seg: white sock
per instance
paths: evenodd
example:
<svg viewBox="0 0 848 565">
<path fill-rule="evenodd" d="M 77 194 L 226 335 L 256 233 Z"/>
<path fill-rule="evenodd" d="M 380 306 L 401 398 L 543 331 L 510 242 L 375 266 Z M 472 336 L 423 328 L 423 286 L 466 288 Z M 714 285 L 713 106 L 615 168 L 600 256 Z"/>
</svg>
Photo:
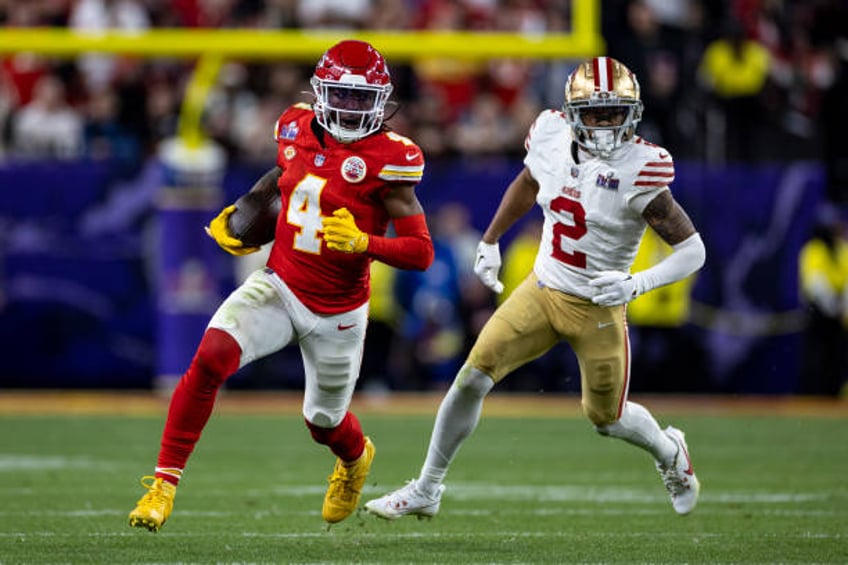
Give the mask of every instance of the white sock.
<svg viewBox="0 0 848 565">
<path fill-rule="evenodd" d="M 644 407 L 636 403 L 627 401 L 620 419 L 612 424 L 595 427 L 599 433 L 624 440 L 645 450 L 652 454 L 655 459 L 665 465 L 669 465 L 673 462 L 677 452 L 677 445 L 665 434 L 649 411 Z"/>
<path fill-rule="evenodd" d="M 494 385 L 493 379 L 483 373 L 465 364 L 442 401 L 436 417 L 425 462 L 421 470 L 417 483 L 419 490 L 430 496 L 434 495 L 446 476 L 448 468 L 464 440 L 469 437 L 476 427 L 480 417 L 484 398 Z"/>
</svg>

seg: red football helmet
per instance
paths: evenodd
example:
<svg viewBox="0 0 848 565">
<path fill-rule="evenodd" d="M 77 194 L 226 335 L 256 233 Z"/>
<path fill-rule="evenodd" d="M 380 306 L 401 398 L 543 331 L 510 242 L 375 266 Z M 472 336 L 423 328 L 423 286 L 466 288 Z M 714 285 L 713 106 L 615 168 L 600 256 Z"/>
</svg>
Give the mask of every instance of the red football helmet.
<svg viewBox="0 0 848 565">
<path fill-rule="evenodd" d="M 343 40 L 327 50 L 318 63 L 310 82 L 316 98 L 314 109 L 318 122 L 337 140 L 344 143 L 354 142 L 378 130 L 382 126 L 386 102 L 393 89 L 388 68 L 381 54 L 367 42 L 352 40 Z"/>
</svg>

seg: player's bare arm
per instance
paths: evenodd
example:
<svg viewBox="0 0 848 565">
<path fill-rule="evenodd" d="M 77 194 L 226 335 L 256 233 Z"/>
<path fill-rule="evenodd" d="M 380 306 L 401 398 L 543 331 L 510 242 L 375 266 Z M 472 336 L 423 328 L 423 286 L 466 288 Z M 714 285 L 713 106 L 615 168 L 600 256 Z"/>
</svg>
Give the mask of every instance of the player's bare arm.
<svg viewBox="0 0 848 565">
<path fill-rule="evenodd" d="M 482 241 L 488 244 L 496 243 L 504 233 L 531 209 L 535 203 L 539 185 L 526 166 L 515 178 L 508 187 L 491 222 L 482 237 Z"/>
<path fill-rule="evenodd" d="M 282 172 L 280 168 L 275 166 L 258 179 L 251 188 L 234 203 L 224 208 L 214 220 L 206 227 L 206 231 L 222 249 L 233 255 L 239 256 L 253 253 L 259 250 L 260 246 L 273 240 L 276 215 L 279 211 L 279 193 L 277 182 Z M 257 221 L 261 216 L 264 221 Z"/>
<path fill-rule="evenodd" d="M 592 299 L 596 304 L 608 307 L 627 303 L 642 294 L 656 288 L 679 281 L 700 269 L 705 260 L 705 247 L 691 220 L 680 205 L 676 202 L 669 191 L 663 191 L 651 201 L 643 212 L 645 220 L 665 242 L 672 246 L 672 253 L 654 266 L 631 276 L 627 273 L 612 271 L 599 272 L 597 277 L 589 283 L 599 290 Z"/>
<path fill-rule="evenodd" d="M 425 213 L 414 191 L 415 184 L 403 184 L 396 187 L 388 193 L 384 199 L 384 205 L 388 213 L 391 218 L 398 218 Z"/>
<path fill-rule="evenodd" d="M 532 208 L 535 203 L 539 187 L 538 183 L 531 174 L 526 166 L 512 181 L 505 192 L 496 212 L 478 245 L 474 270 L 485 286 L 497 293 L 503 292 L 503 284 L 498 279 L 501 263 L 498 241 L 503 234 Z"/>
<path fill-rule="evenodd" d="M 282 171 L 279 167 L 275 166 L 265 173 L 263 176 L 259 178 L 251 188 L 249 192 L 254 193 L 259 192 L 264 194 L 269 193 L 274 194 L 278 192 L 277 183 Z"/>
<path fill-rule="evenodd" d="M 685 240 L 696 233 L 695 226 L 685 211 L 673 197 L 670 191 L 665 190 L 653 199 L 643 211 L 643 217 L 655 232 L 669 245 L 675 245 Z"/>
</svg>

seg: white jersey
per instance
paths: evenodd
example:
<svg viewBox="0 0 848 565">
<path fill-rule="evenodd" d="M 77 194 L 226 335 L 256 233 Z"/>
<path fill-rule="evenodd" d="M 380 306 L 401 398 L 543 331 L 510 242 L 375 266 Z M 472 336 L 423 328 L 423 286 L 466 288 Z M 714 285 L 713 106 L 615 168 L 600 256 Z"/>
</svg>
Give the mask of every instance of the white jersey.
<svg viewBox="0 0 848 565">
<path fill-rule="evenodd" d="M 673 161 L 668 151 L 637 136 L 614 152 L 609 159 L 598 158 L 572 147 L 572 130 L 562 112 L 547 110 L 540 114 L 531 128 L 525 142 L 527 153 L 524 163 L 540 186 L 536 201 L 544 213 L 543 234 L 533 270 L 543 285 L 590 300 L 595 293 L 588 283 L 600 271 L 611 270 L 629 272 L 647 224 L 642 216 L 643 209 L 674 180 Z"/>
</svg>

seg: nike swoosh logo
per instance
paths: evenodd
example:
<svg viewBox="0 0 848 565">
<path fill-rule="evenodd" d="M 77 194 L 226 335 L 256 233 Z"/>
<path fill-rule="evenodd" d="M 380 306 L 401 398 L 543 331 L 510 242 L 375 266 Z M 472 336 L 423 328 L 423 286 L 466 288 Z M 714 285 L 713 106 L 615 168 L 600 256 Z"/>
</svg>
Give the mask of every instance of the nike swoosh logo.
<svg viewBox="0 0 848 565">
<path fill-rule="evenodd" d="M 615 324 L 614 320 L 613 322 L 598 322 L 598 329 L 602 329 L 613 325 Z"/>
<path fill-rule="evenodd" d="M 688 467 L 684 472 L 686 474 L 690 476 L 694 475 L 694 470 L 688 453 L 684 446 L 681 443 L 680 447 L 687 461 Z"/>
<path fill-rule="evenodd" d="M 340 323 L 336 326 L 339 331 L 342 331 L 350 329 L 356 326 L 357 324 L 344 325 Z"/>
<path fill-rule="evenodd" d="M 415 153 L 406 153 L 405 156 L 406 160 L 411 161 L 415 159 L 419 156 L 419 153 L 417 152 L 413 152 Z"/>
<path fill-rule="evenodd" d="M 659 156 L 660 159 L 664 159 L 664 158 L 668 157 L 668 153 L 666 153 L 660 152 L 658 156 Z"/>
</svg>

